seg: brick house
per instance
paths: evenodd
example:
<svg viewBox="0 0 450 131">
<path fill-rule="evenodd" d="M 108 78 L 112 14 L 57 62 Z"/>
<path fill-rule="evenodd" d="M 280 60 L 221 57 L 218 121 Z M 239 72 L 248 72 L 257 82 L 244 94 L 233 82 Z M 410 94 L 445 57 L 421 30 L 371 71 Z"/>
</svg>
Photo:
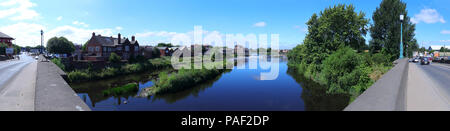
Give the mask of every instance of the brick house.
<svg viewBox="0 0 450 131">
<path fill-rule="evenodd" d="M 127 60 L 130 58 L 134 57 L 134 58 L 139 55 L 139 44 L 137 40 L 136 41 L 135 36 L 132 36 L 131 42 L 128 38 L 122 38 L 121 34 L 119 33 L 117 38 L 111 37 L 113 36 L 108 37 L 99 35 L 97 35 L 93 33 L 91 38 L 87 43 L 85 51 L 85 59 L 91 61 L 104 61 L 108 59 L 111 54 L 111 53 L 115 53 L 120 56 L 123 60 Z"/>
<path fill-rule="evenodd" d="M 10 48 L 12 45 L 12 41 L 15 39 L 1 32 L 0 33 L 0 43 L 6 43 Z"/>
</svg>

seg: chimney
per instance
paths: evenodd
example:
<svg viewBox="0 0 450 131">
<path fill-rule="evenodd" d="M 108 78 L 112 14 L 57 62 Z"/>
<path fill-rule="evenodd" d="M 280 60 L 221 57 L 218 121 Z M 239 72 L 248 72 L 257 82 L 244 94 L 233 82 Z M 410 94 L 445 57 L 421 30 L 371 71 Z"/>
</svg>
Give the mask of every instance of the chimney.
<svg viewBox="0 0 450 131">
<path fill-rule="evenodd" d="M 94 33 L 93 31 L 92 36 L 95 36 L 95 32 Z"/>
<path fill-rule="evenodd" d="M 132 41 L 135 41 L 135 36 L 132 36 Z"/>
<path fill-rule="evenodd" d="M 118 37 L 118 44 L 121 44 L 121 34 L 119 32 Z"/>
</svg>

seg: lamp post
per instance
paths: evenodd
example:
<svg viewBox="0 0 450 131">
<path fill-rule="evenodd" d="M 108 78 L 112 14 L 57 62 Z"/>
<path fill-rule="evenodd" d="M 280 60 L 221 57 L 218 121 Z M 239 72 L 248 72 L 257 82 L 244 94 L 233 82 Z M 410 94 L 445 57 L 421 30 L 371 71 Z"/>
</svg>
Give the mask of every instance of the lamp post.
<svg viewBox="0 0 450 131">
<path fill-rule="evenodd" d="M 41 32 L 41 45 L 40 54 L 43 54 L 43 33 L 44 33 L 42 29 Z"/>
<path fill-rule="evenodd" d="M 399 59 L 403 59 L 404 58 L 403 47 L 403 37 L 402 39 L 403 33 L 403 25 L 404 15 L 400 15 L 401 27 L 401 32 L 399 33 L 401 33 L 400 48 L 400 54 Z"/>
</svg>

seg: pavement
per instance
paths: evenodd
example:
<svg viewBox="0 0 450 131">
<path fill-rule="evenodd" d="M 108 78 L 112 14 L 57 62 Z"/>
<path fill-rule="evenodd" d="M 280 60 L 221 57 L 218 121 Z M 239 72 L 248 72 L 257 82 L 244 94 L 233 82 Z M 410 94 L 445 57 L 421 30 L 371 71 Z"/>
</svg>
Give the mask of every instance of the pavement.
<svg viewBox="0 0 450 131">
<path fill-rule="evenodd" d="M 37 61 L 32 57 L 25 55 L 21 55 L 19 60 L 0 61 L 0 111 L 90 111 L 90 109 L 80 98 L 65 81 L 61 76 L 64 72 L 51 62 L 45 62 Z"/>
<path fill-rule="evenodd" d="M 0 111 L 34 111 L 34 106 L 35 90 L 37 62 L 32 62 L 25 57 L 20 57 L 26 59 L 21 62 L 14 62 L 12 67 L 7 69 L 2 69 L 2 73 L 9 73 L 4 76 L 14 76 L 14 77 L 6 78 L 1 80 L 6 81 L 4 85 L 0 91 Z M 23 69 L 20 68 L 23 67 Z"/>
<path fill-rule="evenodd" d="M 417 63 L 410 63 L 409 73 L 407 87 L 407 102 L 406 109 L 409 111 L 450 111 L 450 75 L 450 66 L 447 64 L 432 63 L 431 65 L 421 65 Z"/>
<path fill-rule="evenodd" d="M 37 75 L 35 105 L 35 110 L 38 111 L 90 111 L 91 109 L 81 99 L 70 86 L 60 75 L 64 72 L 52 62 L 39 62 L 37 65 Z M 40 61 L 44 58 L 40 57 Z"/>
</svg>

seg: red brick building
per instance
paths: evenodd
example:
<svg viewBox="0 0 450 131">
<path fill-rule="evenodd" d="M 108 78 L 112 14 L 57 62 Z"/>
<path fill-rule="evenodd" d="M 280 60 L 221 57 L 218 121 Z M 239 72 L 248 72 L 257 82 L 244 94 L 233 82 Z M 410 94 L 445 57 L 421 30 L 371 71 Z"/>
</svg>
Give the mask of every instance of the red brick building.
<svg viewBox="0 0 450 131">
<path fill-rule="evenodd" d="M 10 48 L 12 45 L 12 41 L 15 39 L 1 32 L 0 33 L 0 43 L 6 43 Z"/>
<path fill-rule="evenodd" d="M 97 35 L 93 33 L 91 38 L 87 43 L 85 52 L 87 52 L 88 53 L 84 54 L 86 60 L 95 61 L 103 61 L 108 59 L 111 54 L 111 53 L 115 53 L 120 56 L 123 60 L 127 60 L 130 58 L 134 57 L 134 58 L 139 55 L 139 44 L 137 40 L 136 41 L 135 36 L 132 36 L 131 42 L 128 38 L 122 38 L 121 34 L 119 33 L 117 38 L 111 37 L 113 36 L 108 37 Z"/>
</svg>

